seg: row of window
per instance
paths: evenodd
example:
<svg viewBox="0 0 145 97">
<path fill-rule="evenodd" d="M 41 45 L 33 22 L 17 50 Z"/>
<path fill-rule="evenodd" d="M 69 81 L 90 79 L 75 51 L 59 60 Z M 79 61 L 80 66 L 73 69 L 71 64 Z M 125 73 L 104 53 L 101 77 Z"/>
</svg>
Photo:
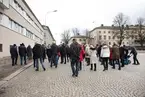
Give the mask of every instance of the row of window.
<svg viewBox="0 0 145 97">
<path fill-rule="evenodd" d="M 100 34 L 99 39 L 99 40 L 103 40 L 101 39 L 106 40 L 107 40 L 107 36 L 105 35 L 101 36 Z M 130 38 L 135 39 L 138 39 L 138 36 L 133 36 Z M 108 39 L 114 39 L 116 38 L 114 37 L 111 38 L 111 36 L 108 36 Z M 120 37 L 116 37 L 118 40 L 119 38 Z M 128 39 L 129 39 L 129 38 L 125 38 Z"/>
<path fill-rule="evenodd" d="M 11 0 L 11 3 L 10 3 L 12 7 L 16 9 L 17 11 L 18 12 L 31 24 L 42 34 L 41 29 L 40 31 L 39 27 L 37 27 L 35 23 L 25 11 L 26 10 L 22 10 L 24 9 L 14 0 Z"/>
<path fill-rule="evenodd" d="M 114 31 L 108 31 L 108 35 L 109 34 L 112 32 L 112 34 L 116 33 Z M 100 34 L 103 33 L 105 34 L 107 31 L 101 31 L 103 32 L 99 31 Z M 137 32 L 136 31 L 132 31 L 133 34 L 137 34 Z M 145 33 L 145 32 L 144 31 L 144 33 Z"/>
<path fill-rule="evenodd" d="M 5 15 L 1 13 L 0 14 L 0 24 L 10 29 L 23 35 L 31 39 L 35 40 L 39 42 L 40 41 L 41 43 L 42 40 L 37 36 L 33 34 L 33 33 L 22 26 L 8 17 Z"/>
<path fill-rule="evenodd" d="M 127 43 L 125 44 L 125 42 L 123 42 L 121 43 L 124 45 L 128 45 L 129 43 L 130 42 L 126 42 Z M 109 42 L 109 45 L 111 45 L 115 44 L 115 42 Z"/>
</svg>

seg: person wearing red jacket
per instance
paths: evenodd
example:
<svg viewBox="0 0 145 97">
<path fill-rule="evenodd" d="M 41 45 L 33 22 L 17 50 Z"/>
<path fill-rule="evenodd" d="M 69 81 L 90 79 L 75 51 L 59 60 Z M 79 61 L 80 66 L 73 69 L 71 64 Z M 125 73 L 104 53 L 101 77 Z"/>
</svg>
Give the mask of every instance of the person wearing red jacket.
<svg viewBox="0 0 145 97">
<path fill-rule="evenodd" d="M 79 58 L 80 65 L 79 66 L 79 70 L 82 70 L 82 62 L 84 59 L 85 52 L 84 47 L 83 45 L 79 46 L 81 47 L 80 54 L 80 58 L 79 56 L 80 60 Z"/>
</svg>

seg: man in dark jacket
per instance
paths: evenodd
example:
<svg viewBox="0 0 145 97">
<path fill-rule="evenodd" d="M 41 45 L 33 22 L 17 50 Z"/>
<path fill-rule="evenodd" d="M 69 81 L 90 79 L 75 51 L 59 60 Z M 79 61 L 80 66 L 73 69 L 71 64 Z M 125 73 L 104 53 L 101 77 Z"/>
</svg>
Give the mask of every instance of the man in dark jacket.
<svg viewBox="0 0 145 97">
<path fill-rule="evenodd" d="M 33 59 L 32 58 L 32 49 L 30 45 L 28 45 L 27 50 L 27 55 L 29 60 Z"/>
<path fill-rule="evenodd" d="M 57 63 L 57 59 L 59 50 L 58 47 L 54 41 L 51 47 L 52 55 L 51 60 L 51 64 L 50 66 L 51 68 L 53 63 L 56 69 L 58 64 Z"/>
<path fill-rule="evenodd" d="M 33 49 L 33 57 L 35 57 L 35 63 L 36 71 L 39 71 L 39 59 L 40 61 L 40 62 L 44 71 L 46 70 L 43 63 L 42 54 L 43 56 L 42 48 L 41 44 L 35 44 L 34 48 Z"/>
<path fill-rule="evenodd" d="M 46 48 L 44 44 L 42 46 L 42 55 L 43 63 L 46 58 Z"/>
<path fill-rule="evenodd" d="M 11 45 L 10 52 L 12 60 L 12 66 L 17 65 L 18 53 L 16 44 L 15 43 L 12 47 Z"/>
<path fill-rule="evenodd" d="M 23 59 L 24 61 L 25 66 L 27 64 L 26 61 L 27 50 L 24 44 L 22 44 L 24 43 L 20 44 L 19 49 L 20 61 L 21 65 L 23 65 Z"/>
<path fill-rule="evenodd" d="M 49 64 L 51 61 L 51 57 L 52 55 L 50 43 L 47 48 L 46 54 L 47 54 Z"/>
<path fill-rule="evenodd" d="M 123 45 L 123 47 L 121 46 L 119 50 L 120 50 L 120 57 L 122 66 L 120 67 L 124 67 L 125 66 L 124 62 L 125 56 L 125 49 Z"/>
<path fill-rule="evenodd" d="M 69 62 L 70 54 L 70 49 L 68 45 L 66 46 L 66 50 L 67 62 Z"/>
<path fill-rule="evenodd" d="M 66 47 L 64 43 L 60 46 L 61 61 L 61 64 L 64 64 L 62 63 L 66 64 Z"/>
<path fill-rule="evenodd" d="M 133 58 L 134 62 L 133 64 L 135 65 L 139 65 L 140 64 L 137 58 L 137 52 L 134 46 L 133 48 L 132 46 L 130 54 L 133 54 Z M 137 63 L 136 64 L 136 62 L 137 62 Z"/>
<path fill-rule="evenodd" d="M 80 49 L 81 50 L 79 45 L 75 39 L 73 39 L 73 42 L 70 46 L 70 52 L 71 66 L 73 75 L 72 73 L 73 78 L 75 75 L 77 78 L 78 74 L 79 67 L 78 63 L 79 63 Z"/>
</svg>

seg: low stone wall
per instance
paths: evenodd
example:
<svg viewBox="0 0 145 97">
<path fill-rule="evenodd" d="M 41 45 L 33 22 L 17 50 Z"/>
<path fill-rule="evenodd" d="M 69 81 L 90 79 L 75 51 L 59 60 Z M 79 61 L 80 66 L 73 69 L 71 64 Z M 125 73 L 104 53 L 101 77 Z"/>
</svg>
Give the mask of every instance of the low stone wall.
<svg viewBox="0 0 145 97">
<path fill-rule="evenodd" d="M 11 64 L 11 57 L 9 56 L 7 57 L 0 58 L 0 65 Z"/>
</svg>

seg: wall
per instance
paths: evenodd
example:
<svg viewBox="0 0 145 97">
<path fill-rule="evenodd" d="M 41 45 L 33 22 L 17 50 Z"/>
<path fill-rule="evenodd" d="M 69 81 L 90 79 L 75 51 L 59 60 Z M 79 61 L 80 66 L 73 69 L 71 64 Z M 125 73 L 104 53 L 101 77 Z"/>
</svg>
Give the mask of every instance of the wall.
<svg viewBox="0 0 145 97">
<path fill-rule="evenodd" d="M 22 42 L 23 44 L 24 42 L 25 46 L 31 45 L 33 48 L 35 41 L 31 39 L 30 39 L 15 32 L 2 26 L 0 26 L 0 36 L 2 35 L 2 37 L 0 37 L 0 42 L 1 43 L 3 43 L 3 52 L 0 52 L 0 58 L 4 57 L 5 56 L 10 56 L 10 51 L 9 53 L 10 45 L 11 45 L 15 43 L 18 47 Z"/>
</svg>

